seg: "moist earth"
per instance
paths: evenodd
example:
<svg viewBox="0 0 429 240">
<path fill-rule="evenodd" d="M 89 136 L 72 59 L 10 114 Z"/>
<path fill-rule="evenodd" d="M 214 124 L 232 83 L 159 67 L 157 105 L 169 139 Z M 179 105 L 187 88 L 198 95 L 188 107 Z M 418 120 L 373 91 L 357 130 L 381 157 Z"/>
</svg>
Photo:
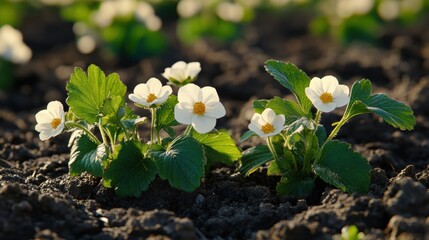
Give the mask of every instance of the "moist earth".
<svg viewBox="0 0 429 240">
<path fill-rule="evenodd" d="M 281 18 L 262 15 L 244 31 L 243 38 L 227 44 L 220 44 L 211 40 L 201 40 L 191 46 L 183 46 L 174 41 L 167 54 L 132 63 L 111 59 L 106 61 L 101 50 L 89 55 L 80 55 L 73 42 L 71 24 L 62 22 L 56 14 L 44 13 L 40 21 L 27 20 L 23 25 L 24 37 L 34 52 L 33 60 L 28 64 L 16 67 L 14 73 L 15 78 L 11 89 L 0 93 L 0 239 L 339 239 L 342 227 L 354 224 L 369 239 L 429 239 L 429 97 L 429 32 L 425 30 L 429 23 L 428 19 L 407 29 L 388 26 L 379 33 L 378 45 L 355 43 L 344 46 L 326 37 L 316 37 L 306 32 L 307 16 L 299 20 L 290 15 Z M 268 58 L 293 62 L 311 77 L 333 74 L 350 87 L 355 80 L 367 78 L 373 82 L 375 92 L 383 92 L 410 105 L 418 118 L 414 131 L 404 132 L 395 129 L 371 115 L 358 116 L 342 128 L 337 138 L 351 143 L 355 150 L 364 155 L 372 166 L 370 190 L 368 194 L 345 193 L 319 180 L 313 193 L 305 200 L 276 195 L 275 188 L 278 178 L 266 176 L 267 168 L 262 168 L 249 177 L 244 177 L 236 171 L 236 167 L 214 166 L 207 173 L 200 187 L 194 193 L 187 193 L 170 187 L 167 182 L 157 178 L 140 198 L 118 198 L 113 190 L 103 187 L 101 180 L 86 174 L 76 177 L 68 176 L 69 149 L 67 145 L 70 134 L 65 133 L 42 143 L 34 130 L 35 122 L 34 114 L 45 107 L 50 100 L 66 100 L 65 85 L 74 67 L 85 67 L 92 62 L 98 65 L 107 73 L 118 72 L 128 89 L 154 76 L 163 79 L 160 75 L 164 68 L 179 60 L 199 61 L 203 68 L 197 84 L 215 86 L 227 110 L 226 117 L 218 121 L 218 128 L 229 129 L 235 140 L 246 131 L 252 112 L 252 100 L 277 96 L 291 98 L 290 93 L 264 71 L 263 64 Z M 322 123 L 330 130 L 330 124 L 338 120 L 343 108 L 323 116 Z M 259 138 L 252 138 L 238 145 L 243 150 L 261 142 Z M 55 38 L 47 39 L 46 32 L 53 28 L 59 30 Z M 141 135 L 147 138 L 149 132 L 142 130 Z M 165 27 L 174 33 L 173 25 Z"/>
</svg>

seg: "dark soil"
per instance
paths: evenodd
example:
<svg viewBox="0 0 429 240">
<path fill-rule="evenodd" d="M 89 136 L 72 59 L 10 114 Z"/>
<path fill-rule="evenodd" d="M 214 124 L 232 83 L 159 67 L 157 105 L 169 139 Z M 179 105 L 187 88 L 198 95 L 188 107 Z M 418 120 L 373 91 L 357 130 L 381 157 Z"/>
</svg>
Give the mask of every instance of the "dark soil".
<svg viewBox="0 0 429 240">
<path fill-rule="evenodd" d="M 379 33 L 379 47 L 357 43 L 342 47 L 331 39 L 311 36 L 305 31 L 307 20 L 293 17 L 273 18 L 263 16 L 246 30 L 244 38 L 227 45 L 218 44 L 209 40 L 202 40 L 192 46 L 185 47 L 176 44 L 163 56 L 149 58 L 134 64 L 113 60 L 104 60 L 101 50 L 89 55 L 80 55 L 74 46 L 70 24 L 60 21 L 55 14 L 43 13 L 43 17 L 27 20 L 22 28 L 27 42 L 34 50 L 34 57 L 30 63 L 16 68 L 13 88 L 0 93 L 0 239 L 333 239 L 338 239 L 342 226 L 355 225 L 366 235 L 366 239 L 429 239 L 429 57 L 429 36 L 427 20 L 407 29 L 388 27 Z M 69 132 L 41 143 L 35 130 L 35 113 L 44 108 L 50 100 L 59 100 L 65 104 L 65 85 L 74 66 L 85 67 L 91 63 L 97 64 L 107 73 L 117 71 L 129 89 L 153 76 L 159 77 L 164 68 L 178 60 L 200 61 L 203 69 L 197 84 L 201 86 L 210 85 L 216 87 L 227 110 L 227 116 L 218 122 L 218 128 L 230 129 L 236 141 L 245 130 L 252 114 L 251 103 L 255 98 L 290 97 L 289 93 L 263 70 L 263 64 L 268 59 L 290 61 L 307 72 L 310 77 L 332 74 L 350 86 L 356 80 L 367 78 L 372 80 L 376 92 L 384 92 L 411 105 L 417 117 L 415 131 L 403 132 L 394 129 L 374 116 L 368 115 L 358 117 L 343 128 L 338 137 L 352 144 L 356 150 L 365 156 L 373 168 L 370 192 L 365 195 L 346 193 L 318 181 L 314 193 L 306 199 L 295 199 L 277 196 L 275 191 L 276 177 L 265 177 L 265 168 L 247 178 L 236 172 L 235 167 L 214 167 L 207 174 L 200 188 L 193 193 L 187 193 L 171 188 L 167 182 L 157 179 L 140 198 L 118 198 L 111 189 L 104 188 L 99 179 L 86 174 L 71 178 L 68 173 L 69 150 L 67 146 Z M 322 121 L 326 126 L 340 118 L 341 110 L 324 115 Z M 243 150 L 260 142 L 256 137 L 239 145 Z M 54 38 L 48 37 L 49 29 L 59 30 Z"/>
</svg>

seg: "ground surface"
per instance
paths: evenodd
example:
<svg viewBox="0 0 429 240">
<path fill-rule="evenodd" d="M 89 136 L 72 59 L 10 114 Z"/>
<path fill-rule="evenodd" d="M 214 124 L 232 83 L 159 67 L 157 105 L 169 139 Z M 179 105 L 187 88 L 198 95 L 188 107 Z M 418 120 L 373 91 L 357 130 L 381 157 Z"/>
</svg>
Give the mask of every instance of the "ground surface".
<svg viewBox="0 0 429 240">
<path fill-rule="evenodd" d="M 387 28 L 379 34 L 380 46 L 357 44 L 341 47 L 333 41 L 308 35 L 304 29 L 306 22 L 291 18 L 252 25 L 243 39 L 223 47 L 208 41 L 202 41 L 190 47 L 171 47 L 169 54 L 144 60 L 136 64 L 123 64 L 113 61 L 103 61 L 98 53 L 84 56 L 77 52 L 72 41 L 70 24 L 61 23 L 52 13 L 40 19 L 39 28 L 33 28 L 30 20 L 23 28 L 29 43 L 35 50 L 33 59 L 29 64 L 15 68 L 15 82 L 11 90 L 0 92 L 0 239 L 181 239 L 338 239 L 342 226 L 355 224 L 370 239 L 429 239 L 429 104 L 429 31 L 424 31 L 427 21 L 406 30 Z M 365 195 L 344 193 L 321 182 L 317 182 L 317 188 L 309 198 L 300 200 L 277 196 L 275 192 L 276 177 L 264 177 L 264 169 L 247 178 L 237 173 L 235 168 L 219 167 L 210 170 L 199 189 L 192 194 L 173 189 L 164 181 L 157 179 L 139 199 L 116 197 L 112 189 L 105 189 L 98 179 L 85 174 L 79 177 L 68 177 L 68 133 L 44 142 L 40 141 L 34 129 L 35 123 L 34 114 L 52 100 L 66 101 L 65 85 L 74 66 L 86 67 L 90 63 L 95 63 L 108 73 L 117 71 L 129 89 L 153 76 L 159 77 L 163 69 L 178 60 L 201 61 L 203 70 L 197 83 L 202 86 L 209 85 L 216 87 L 227 110 L 227 116 L 218 122 L 218 128 L 231 129 L 235 140 L 246 130 L 251 113 L 251 101 L 257 98 L 286 97 L 288 93 L 262 69 L 264 62 L 270 58 L 292 62 L 307 72 L 310 77 L 333 74 L 349 86 L 356 80 L 367 78 L 373 81 L 376 92 L 384 92 L 411 105 L 417 117 L 417 124 L 413 132 L 401 132 L 369 115 L 356 118 L 343 128 L 338 137 L 350 143 L 367 158 L 373 169 L 370 192 Z M 338 113 L 324 115 L 322 122 L 328 124 L 339 118 Z M 254 145 L 258 140 L 253 138 L 239 146 L 244 149 Z M 59 30 L 53 39 L 45 35 L 54 29 Z"/>
</svg>

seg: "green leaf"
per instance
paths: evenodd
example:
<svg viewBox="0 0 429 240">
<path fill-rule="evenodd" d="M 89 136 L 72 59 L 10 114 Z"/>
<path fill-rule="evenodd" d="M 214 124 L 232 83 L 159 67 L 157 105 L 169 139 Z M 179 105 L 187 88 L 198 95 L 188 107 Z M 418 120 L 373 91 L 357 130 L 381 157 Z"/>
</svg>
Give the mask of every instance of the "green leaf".
<svg viewBox="0 0 429 240">
<path fill-rule="evenodd" d="M 327 137 L 327 133 L 326 130 L 324 126 L 319 124 L 317 127 L 317 129 L 315 133 L 316 137 L 317 137 L 319 146 L 324 145 L 322 144 L 326 141 Z"/>
<path fill-rule="evenodd" d="M 167 127 L 178 125 L 178 124 L 174 117 L 174 108 L 175 106 L 178 102 L 177 97 L 174 95 L 170 95 L 170 96 L 167 101 L 163 103 L 157 111 L 156 120 L 157 118 L 156 124 L 157 122 L 156 128 L 158 132 L 162 129 L 166 129 L 164 130 L 168 131 Z"/>
<path fill-rule="evenodd" d="M 274 97 L 274 99 L 272 99 L 267 103 L 266 108 L 270 108 L 277 114 L 282 114 L 284 115 L 286 120 L 286 124 L 289 124 L 302 117 L 308 117 L 306 113 L 300 108 L 298 104 L 289 100 L 283 99 L 279 97 Z"/>
<path fill-rule="evenodd" d="M 304 198 L 311 194 L 311 193 L 314 188 L 314 182 L 313 178 L 309 177 L 305 177 L 301 176 L 295 172 L 290 172 L 286 174 L 285 174 L 278 183 L 276 187 L 276 190 L 279 195 L 286 195 L 291 197 L 300 198 Z"/>
<path fill-rule="evenodd" d="M 344 118 L 348 120 L 357 115 L 370 112 L 375 114 L 381 117 L 389 124 L 396 128 L 400 128 L 402 130 L 412 130 L 417 122 L 411 108 L 403 103 L 393 99 L 384 94 L 371 94 L 372 90 L 372 86 L 370 80 L 362 80 L 357 82 L 353 85 L 350 98 L 350 102 L 347 107 Z"/>
<path fill-rule="evenodd" d="M 309 86 L 310 80 L 306 73 L 301 70 L 293 64 L 275 60 L 268 60 L 265 64 L 265 68 L 267 72 L 271 75 L 281 84 L 288 89 L 294 94 L 298 101 L 304 113 L 308 113 L 310 111 L 312 104 L 305 94 L 305 88 Z"/>
<path fill-rule="evenodd" d="M 253 132 L 254 131 L 249 130 L 244 133 L 243 134 L 240 138 L 239 141 L 240 143 L 245 141 L 251 137 L 257 134 Z"/>
<path fill-rule="evenodd" d="M 323 148 L 322 148 L 320 157 L 312 167 L 314 172 L 322 179 L 326 182 L 344 191 L 351 192 L 368 193 L 370 182 L 370 172 L 371 168 L 366 159 L 358 153 L 354 152 L 350 145 L 336 140 L 326 142 Z"/>
<path fill-rule="evenodd" d="M 125 102 L 123 96 L 113 96 L 110 98 L 106 99 L 102 107 L 102 111 L 101 111 L 104 115 L 103 119 L 105 123 L 106 122 L 118 122 L 125 114 L 124 106 Z"/>
<path fill-rule="evenodd" d="M 265 109 L 267 104 L 268 104 L 269 100 L 254 100 L 253 103 L 254 112 L 257 113 L 261 114 Z"/>
<path fill-rule="evenodd" d="M 411 108 L 403 103 L 395 100 L 391 98 L 384 94 L 374 94 L 364 102 L 370 112 L 374 113 L 383 118 L 387 123 L 396 128 L 403 130 L 412 130 L 416 123 L 416 119 Z"/>
<path fill-rule="evenodd" d="M 107 114 L 102 111 L 106 100 L 115 96 L 119 96 L 124 97 L 126 92 L 126 86 L 119 80 L 119 75 L 115 73 L 111 74 L 106 78 L 102 70 L 93 64 L 88 67 L 88 75 L 80 68 L 75 68 L 66 87 L 68 94 L 67 103 L 70 107 L 70 110 L 75 113 L 75 115 L 91 124 L 97 122 L 99 118 Z"/>
<path fill-rule="evenodd" d="M 98 146 L 96 143 L 92 142 L 88 136 L 82 134 L 75 139 L 74 139 L 70 154 L 69 167 L 69 174 L 73 176 L 77 176 L 86 171 L 96 177 L 101 177 L 103 172 L 102 161 L 107 158 L 106 150 L 104 145 L 102 144 Z"/>
<path fill-rule="evenodd" d="M 266 145 L 258 145 L 256 146 L 248 149 L 242 152 L 241 164 L 238 170 L 241 174 L 245 174 L 247 176 L 254 172 L 256 170 L 262 165 L 269 161 L 273 160 L 273 158 L 272 154 L 269 149 Z"/>
<path fill-rule="evenodd" d="M 227 132 L 223 131 L 217 132 L 219 133 L 214 133 L 200 134 L 193 130 L 193 137 L 204 146 L 205 150 L 206 157 L 209 165 L 215 162 L 220 162 L 230 166 L 237 160 L 241 157 L 241 153 L 237 146 L 236 146 L 235 142 Z"/>
<path fill-rule="evenodd" d="M 114 188 L 117 195 L 121 197 L 130 196 L 139 197 L 143 191 L 147 190 L 150 184 L 156 176 L 157 170 L 155 163 L 152 159 L 144 156 L 144 154 L 147 150 L 148 147 L 137 141 L 130 141 L 126 142 L 123 142 L 115 149 L 113 159 L 108 167 L 105 171 L 103 178 Z"/>
<path fill-rule="evenodd" d="M 201 179 L 204 175 L 204 167 L 206 163 L 205 155 L 203 147 L 198 141 L 191 137 L 185 136 L 180 136 L 172 141 L 170 145 L 165 152 L 158 151 L 153 153 L 159 172 L 159 176 L 163 179 L 167 179 L 171 186 L 188 192 L 191 192 L 200 186 Z"/>
<path fill-rule="evenodd" d="M 362 79 L 364 80 L 357 81 L 354 83 L 351 89 L 350 98 L 349 104 L 348 104 L 345 112 L 344 115 L 349 119 L 354 116 L 365 113 L 369 112 L 364 104 L 362 106 L 362 102 L 367 99 L 368 99 L 371 94 L 372 90 L 372 85 L 370 81 L 366 79 Z"/>
<path fill-rule="evenodd" d="M 291 151 L 284 147 L 283 152 L 283 156 L 281 156 L 278 160 L 274 160 L 270 162 L 270 164 L 268 168 L 267 175 L 272 176 L 272 175 L 277 176 L 282 176 L 286 174 L 288 172 L 292 170 L 292 166 L 294 161 L 296 161 L 294 155 Z"/>
</svg>

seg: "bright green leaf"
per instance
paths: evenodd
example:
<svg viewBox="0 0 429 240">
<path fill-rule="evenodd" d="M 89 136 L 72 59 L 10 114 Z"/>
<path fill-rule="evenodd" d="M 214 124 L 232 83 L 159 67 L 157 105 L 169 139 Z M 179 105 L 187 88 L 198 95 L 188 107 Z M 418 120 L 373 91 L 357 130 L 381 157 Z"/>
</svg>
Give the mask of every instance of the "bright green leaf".
<svg viewBox="0 0 429 240">
<path fill-rule="evenodd" d="M 273 160 L 273 158 L 272 154 L 269 149 L 266 145 L 258 145 L 256 146 L 248 149 L 242 152 L 241 164 L 238 170 L 241 174 L 245 174 L 247 176 L 249 175 L 256 170 L 262 165 L 269 161 Z"/>
<path fill-rule="evenodd" d="M 362 80 L 356 82 L 352 87 L 350 102 L 347 107 L 344 118 L 348 120 L 357 115 L 370 112 L 375 114 L 381 117 L 389 124 L 396 128 L 400 128 L 402 130 L 412 130 L 416 122 L 415 117 L 411 108 L 403 103 L 393 99 L 384 94 L 371 94 L 372 90 L 372 86 L 370 80 Z"/>
<path fill-rule="evenodd" d="M 279 195 L 286 195 L 291 197 L 300 198 L 304 198 L 311 194 L 311 193 L 314 188 L 314 182 L 313 178 L 309 177 L 305 177 L 301 176 L 295 172 L 289 172 L 288 174 L 284 175 L 278 183 L 276 187 L 276 190 Z"/>
<path fill-rule="evenodd" d="M 156 166 L 152 159 L 144 156 L 144 154 L 147 150 L 147 145 L 143 145 L 142 143 L 135 141 L 122 142 L 115 150 L 112 162 L 110 164 L 103 177 L 115 190 L 116 194 L 121 197 L 130 196 L 139 197 L 143 191 L 147 190 L 150 184 L 156 176 L 157 170 Z"/>
<path fill-rule="evenodd" d="M 416 119 L 411 108 L 403 103 L 395 100 L 391 98 L 384 94 L 374 94 L 364 102 L 370 112 L 374 113 L 381 117 L 389 124 L 396 128 L 400 128 L 402 130 L 412 130 L 416 123 Z"/>
<path fill-rule="evenodd" d="M 215 133 L 200 134 L 193 130 L 193 137 L 204 146 L 207 159 L 209 165 L 215 162 L 220 162 L 225 164 L 229 166 L 233 164 L 237 160 L 241 157 L 241 152 L 236 145 L 235 142 L 227 132 L 223 131 Z"/>
<path fill-rule="evenodd" d="M 104 104 L 107 99 L 117 96 L 125 97 L 126 87 L 120 80 L 118 74 L 114 73 L 106 77 L 101 69 L 94 65 L 90 65 L 88 68 L 88 75 L 80 68 L 75 68 L 66 87 L 68 94 L 67 103 L 70 107 L 70 109 L 75 115 L 91 124 L 97 122 L 99 118 L 106 115 L 103 111 Z"/>
<path fill-rule="evenodd" d="M 201 180 L 204 175 L 204 167 L 206 163 L 205 155 L 203 147 L 198 141 L 191 137 L 185 136 L 180 136 L 172 141 L 170 145 L 165 152 L 158 151 L 153 153 L 159 172 L 159 176 L 163 179 L 167 179 L 171 186 L 188 192 L 194 191 L 200 184 Z"/>
<path fill-rule="evenodd" d="M 302 117 L 306 117 L 308 114 L 304 112 L 303 111 L 299 106 L 298 104 L 292 101 L 280 98 L 281 97 L 275 97 L 275 98 L 271 100 L 267 103 L 266 108 L 270 108 L 273 109 L 276 114 L 282 114 L 284 115 L 286 120 L 286 124 L 289 124 Z"/>
<path fill-rule="evenodd" d="M 326 142 L 323 148 L 322 148 L 320 157 L 312 167 L 314 172 L 322 179 L 326 182 L 344 191 L 351 192 L 368 193 L 370 182 L 370 172 L 371 168 L 366 159 L 358 153 L 354 152 L 350 145 L 336 140 Z"/>
<path fill-rule="evenodd" d="M 304 113 L 308 113 L 310 111 L 312 104 L 305 94 L 305 88 L 309 86 L 310 79 L 307 74 L 293 64 L 275 60 L 268 60 L 265 64 L 265 68 L 267 72 L 271 75 L 281 84 L 286 88 L 290 90 L 296 97 Z"/>
<path fill-rule="evenodd" d="M 84 172 L 87 172 L 97 177 L 101 177 L 103 172 L 102 166 L 102 162 L 107 156 L 105 146 L 102 144 L 97 147 L 97 144 L 91 141 L 88 136 L 82 134 L 73 140 L 73 144 L 71 148 L 69 164 L 69 171 L 70 175 L 75 176 L 79 175 Z"/>
<path fill-rule="evenodd" d="M 167 132 L 168 131 L 167 127 L 178 125 L 178 124 L 174 117 L 174 108 L 175 106 L 178 102 L 177 97 L 174 95 L 170 95 L 170 96 L 166 102 L 162 104 L 158 110 L 157 109 L 157 113 L 156 117 L 157 121 L 156 129 L 159 131 L 164 128 Z"/>
<path fill-rule="evenodd" d="M 349 104 L 348 104 L 345 112 L 344 115 L 348 120 L 352 117 L 360 114 L 367 113 L 368 111 L 365 106 L 364 104 L 362 107 L 362 102 L 370 97 L 372 90 L 372 85 L 370 81 L 366 79 L 362 79 L 364 80 L 357 81 L 354 83 L 351 89 L 350 98 Z"/>
</svg>

